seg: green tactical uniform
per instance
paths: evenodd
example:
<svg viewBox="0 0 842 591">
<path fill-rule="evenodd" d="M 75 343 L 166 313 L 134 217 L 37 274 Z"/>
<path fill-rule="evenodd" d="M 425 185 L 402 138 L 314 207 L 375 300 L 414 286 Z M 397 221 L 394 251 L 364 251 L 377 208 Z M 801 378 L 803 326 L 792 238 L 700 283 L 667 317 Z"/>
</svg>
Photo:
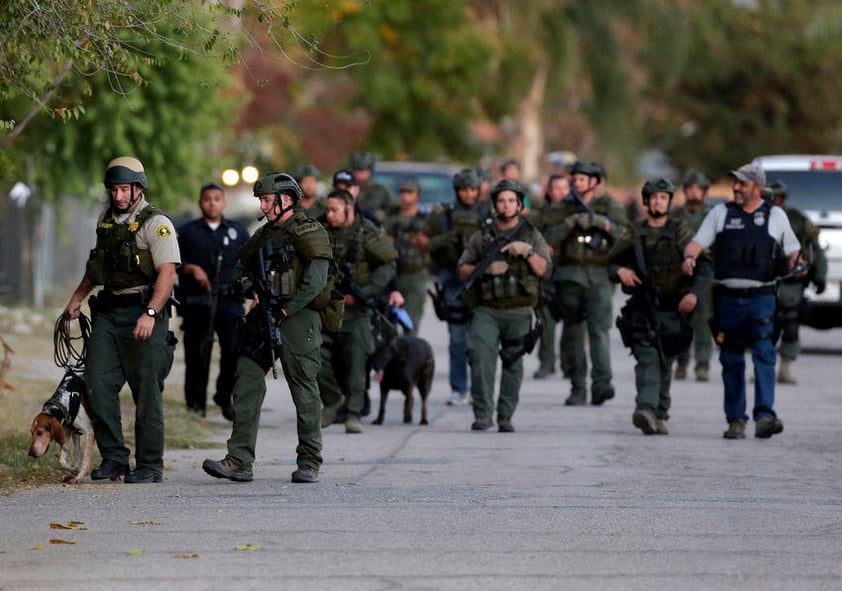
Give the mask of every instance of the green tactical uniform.
<svg viewBox="0 0 842 591">
<path fill-rule="evenodd" d="M 322 216 L 326 214 L 327 209 L 325 200 L 321 198 L 316 198 L 312 205 L 308 208 L 302 208 L 305 213 L 310 217 L 314 219 L 318 219 Z"/>
<path fill-rule="evenodd" d="M 556 355 L 555 350 L 556 327 L 558 323 L 550 312 L 545 299 L 556 297 L 553 282 L 549 280 L 542 280 L 542 297 L 536 310 L 537 315 L 543 326 L 543 330 L 539 344 L 538 356 L 541 368 L 548 374 L 554 373 Z M 551 230 L 563 221 L 567 213 L 560 203 L 547 203 L 538 210 L 533 210 L 528 217 L 530 221 L 543 235 L 547 239 Z M 563 364 L 561 372 L 566 373 Z"/>
<path fill-rule="evenodd" d="M 609 333 L 611 325 L 614 286 L 609 279 L 607 269 L 609 251 L 613 240 L 622 237 L 626 230 L 627 218 L 625 208 L 608 196 L 594 197 L 590 203 L 590 211 L 572 191 L 561 203 L 564 213 L 562 223 L 549 230 L 549 242 L 553 249 L 553 262 L 555 267 L 552 277 L 563 314 L 563 325 L 561 341 L 562 367 L 572 383 L 572 390 L 567 404 L 584 404 L 587 390 L 587 360 L 585 350 L 585 337 L 587 332 L 592 366 L 591 377 L 592 402 L 599 404 L 613 396 Z M 610 232 L 603 231 L 607 219 L 610 224 Z"/>
<path fill-rule="evenodd" d="M 498 427 L 509 426 L 518 403 L 523 374 L 523 361 L 522 356 L 524 340 L 531 328 L 532 310 L 538 303 L 541 279 L 535 275 L 526 259 L 507 252 L 498 254 L 501 261 L 505 261 L 507 268 L 492 275 L 491 266 L 477 279 L 466 296 L 472 315 L 468 337 L 468 355 L 471 371 L 471 393 L 476 424 L 490 426 L 494 409 L 494 390 L 497 356 L 506 357 L 515 353 L 516 359 L 502 364 L 499 398 L 496 407 Z M 458 264 L 476 265 L 489 251 L 492 244 L 503 232 L 494 224 L 471 236 Z M 550 261 L 549 249 L 543 235 L 527 221 L 521 218 L 517 228 L 505 231 L 512 234 L 512 241 L 521 241 L 530 244 L 534 253 Z"/>
<path fill-rule="evenodd" d="M 678 305 L 683 296 L 692 291 L 699 300 L 708 292 L 713 268 L 705 254 L 697 259 L 694 277 L 689 277 L 682 272 L 683 252 L 694 236 L 694 230 L 681 220 L 669 219 L 664 227 L 650 227 L 646 220 L 632 228 L 632 232 L 619 241 L 612 252 L 609 273 L 613 281 L 618 281 L 617 272 L 620 266 L 633 269 L 641 279 L 648 280 L 656 293 L 657 302 L 646 302 L 635 299 L 635 293 L 641 298 L 640 289 L 634 290 L 630 303 L 623 311 L 624 315 L 630 313 L 631 334 L 624 336 L 624 342 L 630 339 L 632 352 L 637 362 L 635 367 L 636 389 L 636 411 L 644 411 L 663 421 L 669 420 L 671 369 L 676 350 L 689 346 L 690 330 L 689 319 L 682 318 L 678 311 Z M 656 310 L 658 326 L 657 330 L 646 322 L 647 313 L 651 313 L 647 305 L 657 304 Z M 642 251 L 647 273 L 642 271 L 634 253 L 635 245 L 643 239 Z"/>
<path fill-rule="evenodd" d="M 326 285 L 332 249 L 323 226 L 296 207 L 292 216 L 283 221 L 262 226 L 240 251 L 234 277 L 242 277 L 246 285 L 260 275 L 259 252 L 264 250 L 264 264 L 269 267 L 266 276 L 273 277 L 272 292 L 278 299 L 271 312 L 279 327 L 283 344 L 278 354 L 296 408 L 298 439 L 296 451 L 299 470 L 311 470 L 317 472 L 322 463 L 321 408 L 317 378 L 321 362 L 319 351 L 322 341 L 320 313 L 308 306 Z M 255 458 L 255 449 L 261 410 L 266 391 L 265 373 L 272 367 L 271 345 L 265 340 L 260 308 L 254 308 L 247 316 L 240 335 L 240 353 L 232 396 L 235 414 L 232 433 L 227 443 L 228 450 L 227 459 L 243 470 L 250 472 Z M 267 256 L 265 247 L 268 243 L 273 254 Z"/>
<path fill-rule="evenodd" d="M 159 473 L 163 470 L 164 424 L 162 391 L 173 360 L 174 340 L 168 339 L 169 312 L 166 307 L 157 314 L 152 335 L 147 340 L 136 340 L 132 334 L 139 317 L 144 314 L 157 276 L 156 268 L 165 263 L 181 264 L 174 225 L 165 214 L 142 199 L 135 211 L 123 220 L 109 208 L 100 218 L 97 227 L 97 242 L 89 257 L 86 267 L 86 276 L 104 289 L 92 300 L 93 326 L 86 353 L 86 371 L 90 411 L 98 447 L 104 461 L 111 460 L 122 466 L 129 466 L 129 452 L 123 437 L 119 393 L 124 384 L 128 383 L 136 409 L 135 415 L 136 463 L 138 468 L 145 468 Z"/>
<path fill-rule="evenodd" d="M 780 354 L 783 360 L 794 361 L 800 352 L 800 347 L 798 331 L 799 306 L 803 298 L 803 292 L 806 284 L 804 278 L 794 277 L 781 282 L 778 295 L 782 327 L 782 335 L 780 347 Z M 825 282 L 827 274 L 827 261 L 824 251 L 818 243 L 819 228 L 814 224 L 797 208 L 784 207 L 791 226 L 801 246 L 801 255 L 811 266 L 809 274 L 810 280 L 817 283 Z"/>
<path fill-rule="evenodd" d="M 709 287 L 708 291 L 700 297 L 692 318 L 693 340 L 693 354 L 695 361 L 695 370 L 697 374 L 709 368 L 713 347 L 713 339 L 709 323 L 712 312 L 712 295 Z M 703 202 L 701 208 L 695 212 L 691 212 L 684 205 L 670 210 L 670 217 L 677 220 L 681 220 L 695 232 L 699 229 L 703 220 L 711 208 L 708 202 Z M 689 350 L 677 356 L 677 364 L 686 367 L 689 362 L 690 354 Z"/>
<path fill-rule="evenodd" d="M 396 201 L 391 192 L 386 186 L 371 180 L 365 186 L 361 186 L 356 201 L 360 209 L 370 212 L 382 223 L 395 207 Z"/>
<path fill-rule="evenodd" d="M 344 390 L 347 394 L 348 419 L 358 421 L 362 414 L 366 391 L 367 359 L 374 352 L 375 346 L 371 320 L 372 311 L 365 303 L 358 301 L 352 305 L 346 305 L 341 331 L 327 337 L 321 352 L 323 360 L 318 382 L 324 406 L 333 406 L 341 400 Z M 389 240 L 384 231 L 365 218 L 356 217 L 351 225 L 346 228 L 327 228 L 337 264 L 345 275 L 344 282 L 336 288 L 346 296 L 352 289 L 367 300 L 381 297 L 390 281 L 395 277 L 398 252 Z M 337 375 L 336 369 L 341 365 L 343 371 L 341 376 Z"/>
<path fill-rule="evenodd" d="M 426 297 L 429 261 L 429 253 L 420 251 L 415 245 L 414 241 L 426 216 L 419 213 L 411 217 L 399 212 L 386 220 L 385 226 L 386 230 L 398 252 L 397 269 L 397 286 L 405 300 L 404 306 L 413 323 L 415 334 L 419 329 Z"/>
</svg>

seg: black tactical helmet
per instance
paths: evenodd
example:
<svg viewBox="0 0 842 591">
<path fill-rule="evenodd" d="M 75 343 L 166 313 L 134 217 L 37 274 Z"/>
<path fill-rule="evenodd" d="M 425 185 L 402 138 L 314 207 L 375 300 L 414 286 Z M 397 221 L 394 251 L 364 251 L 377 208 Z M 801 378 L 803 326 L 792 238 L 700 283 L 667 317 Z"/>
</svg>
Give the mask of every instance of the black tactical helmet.
<svg viewBox="0 0 842 591">
<path fill-rule="evenodd" d="M 675 185 L 667 179 L 663 178 L 650 179 L 643 185 L 641 193 L 643 203 L 648 206 L 650 197 L 653 194 L 659 192 L 665 192 L 669 194 L 671 200 L 676 190 Z"/>
<path fill-rule="evenodd" d="M 136 158 L 123 156 L 116 158 L 110 161 L 107 166 L 104 178 L 104 184 L 106 189 L 110 189 L 112 185 L 119 184 L 132 184 L 137 183 L 144 189 L 148 188 L 148 183 L 142 163 Z"/>
<path fill-rule="evenodd" d="M 788 193 L 788 187 L 781 179 L 774 179 L 767 183 L 763 190 L 763 194 L 764 198 L 768 194 L 769 197 L 781 197 L 785 199 Z"/>
<path fill-rule="evenodd" d="M 523 206 L 524 204 L 525 192 L 521 185 L 518 183 L 507 180 L 502 180 L 492 188 L 490 194 L 492 203 L 496 203 L 496 198 L 501 192 L 509 190 L 515 192 L 519 205 Z"/>
<path fill-rule="evenodd" d="M 349 167 L 354 170 L 373 170 L 376 162 L 376 156 L 369 152 L 353 152 L 350 157 L 349 162 Z"/>
<path fill-rule="evenodd" d="M 289 174 L 278 172 L 274 172 L 263 176 L 256 182 L 253 189 L 253 193 L 255 197 L 259 197 L 265 194 L 273 193 L 277 195 L 284 194 L 290 196 L 295 203 L 302 197 L 303 193 L 297 182 Z"/>
<path fill-rule="evenodd" d="M 455 174 L 453 178 L 453 186 L 455 190 L 462 188 L 478 188 L 480 185 L 480 180 L 475 169 L 466 168 Z"/>
<path fill-rule="evenodd" d="M 691 169 L 685 173 L 682 179 L 682 186 L 687 187 L 695 184 L 704 189 L 708 189 L 711 183 L 709 178 L 701 171 Z"/>
<path fill-rule="evenodd" d="M 605 179 L 607 175 L 604 168 L 599 164 L 595 162 L 583 160 L 577 160 L 571 167 L 569 171 L 570 175 L 581 174 L 591 177 L 595 177 L 601 181 Z"/>
<path fill-rule="evenodd" d="M 477 166 L 472 170 L 474 170 L 480 182 L 485 181 L 492 181 L 492 173 L 490 169 L 486 167 L 481 166 Z"/>
</svg>

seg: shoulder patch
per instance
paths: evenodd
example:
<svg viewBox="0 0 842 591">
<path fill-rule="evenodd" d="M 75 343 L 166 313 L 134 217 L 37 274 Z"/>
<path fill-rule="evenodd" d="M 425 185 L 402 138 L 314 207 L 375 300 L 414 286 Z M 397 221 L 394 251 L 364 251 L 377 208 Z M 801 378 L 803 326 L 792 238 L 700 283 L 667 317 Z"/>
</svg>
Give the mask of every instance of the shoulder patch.
<svg viewBox="0 0 842 591">
<path fill-rule="evenodd" d="M 318 222 L 314 221 L 309 221 L 302 224 L 297 225 L 294 230 L 294 235 L 298 236 L 317 230 L 322 227 Z"/>
<path fill-rule="evenodd" d="M 161 238 L 165 238 L 173 235 L 168 226 L 164 224 L 161 224 L 157 227 L 156 232 L 157 236 Z"/>
</svg>

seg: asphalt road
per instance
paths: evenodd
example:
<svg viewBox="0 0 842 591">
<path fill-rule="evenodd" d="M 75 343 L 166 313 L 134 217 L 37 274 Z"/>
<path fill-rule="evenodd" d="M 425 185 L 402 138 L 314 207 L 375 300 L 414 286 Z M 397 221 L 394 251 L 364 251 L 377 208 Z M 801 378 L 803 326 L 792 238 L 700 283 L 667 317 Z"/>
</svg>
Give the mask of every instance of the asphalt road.
<svg viewBox="0 0 842 591">
<path fill-rule="evenodd" d="M 471 410 L 448 407 L 446 335 L 429 310 L 421 331 L 434 345 L 438 364 L 428 427 L 401 424 L 402 395 L 392 392 L 384 426 L 365 424 L 363 435 L 346 435 L 339 425 L 324 431 L 325 464 L 318 485 L 292 485 L 288 479 L 294 467 L 294 413 L 284 381 L 270 381 L 252 484 L 213 480 L 199 469 L 205 457 L 222 458 L 222 449 L 167 452 L 165 483 L 153 485 L 93 484 L 51 486 L 0 498 L 0 590 L 67 589 L 341 589 L 345 590 L 594 589 L 842 589 L 842 503 L 840 371 L 841 332 L 804 331 L 805 354 L 794 367 L 800 385 L 779 388 L 776 407 L 786 431 L 766 441 L 750 436 L 744 441 L 723 441 L 722 391 L 716 362 L 711 383 L 675 382 L 670 436 L 643 436 L 631 423 L 634 394 L 633 362 L 613 332 L 616 398 L 601 407 L 565 408 L 569 385 L 557 376 L 540 382 L 530 379 L 537 360 L 529 357 L 513 434 L 470 431 Z M 79 529 L 51 530 L 51 522 Z"/>
</svg>

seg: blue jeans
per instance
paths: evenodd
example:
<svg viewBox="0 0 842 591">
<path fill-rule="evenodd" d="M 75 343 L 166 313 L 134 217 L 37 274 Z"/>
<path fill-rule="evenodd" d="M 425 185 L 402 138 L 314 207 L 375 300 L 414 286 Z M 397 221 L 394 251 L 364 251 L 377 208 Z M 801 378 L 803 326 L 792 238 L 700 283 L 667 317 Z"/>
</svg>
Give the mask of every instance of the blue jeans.
<svg viewBox="0 0 842 591">
<path fill-rule="evenodd" d="M 717 329 L 726 335 L 726 341 L 720 351 L 724 389 L 724 412 L 728 421 L 747 421 L 746 404 L 745 349 L 750 346 L 755 374 L 755 401 L 752 415 L 755 420 L 765 416 L 776 416 L 773 410 L 774 400 L 776 352 L 772 338 L 774 328 L 773 324 L 776 307 L 776 297 L 773 293 L 748 297 L 718 296 L 716 301 Z"/>
<path fill-rule="evenodd" d="M 468 375 L 467 339 L 469 323 L 448 323 L 449 337 L 449 379 L 451 390 L 463 394 L 469 392 Z M 440 279 L 445 299 L 449 303 L 457 302 L 457 295 L 463 286 L 455 270 L 444 269 L 440 274 Z"/>
</svg>

